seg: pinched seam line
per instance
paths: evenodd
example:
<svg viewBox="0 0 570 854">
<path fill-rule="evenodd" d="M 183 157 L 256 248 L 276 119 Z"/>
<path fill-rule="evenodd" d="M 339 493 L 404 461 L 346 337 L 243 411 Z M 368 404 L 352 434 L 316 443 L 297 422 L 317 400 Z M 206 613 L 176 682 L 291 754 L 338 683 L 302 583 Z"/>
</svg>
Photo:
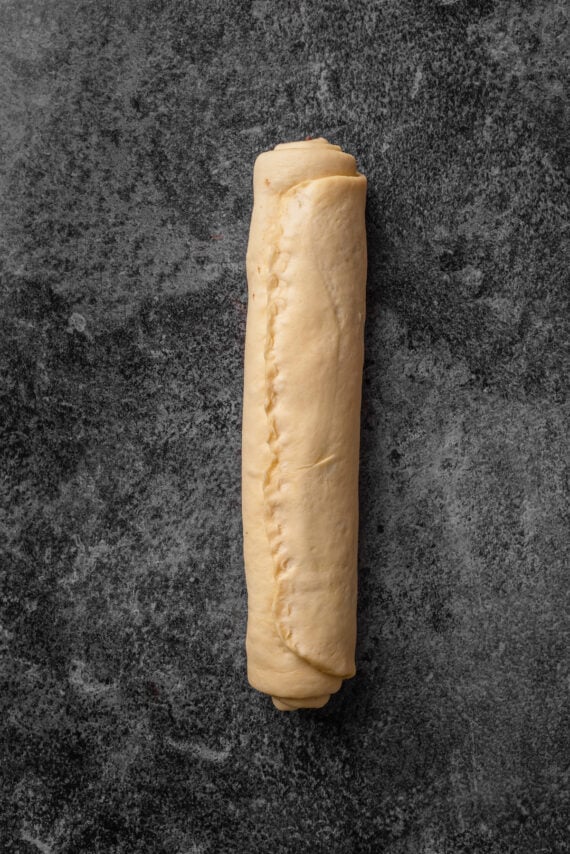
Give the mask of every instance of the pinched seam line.
<svg viewBox="0 0 570 854">
<path fill-rule="evenodd" d="M 285 306 L 285 297 L 283 293 L 282 281 L 276 271 L 276 267 L 282 253 L 280 244 L 284 231 L 282 224 L 282 212 L 284 195 L 280 198 L 274 233 L 269 237 L 275 248 L 269 267 L 269 276 L 267 292 L 267 325 L 264 355 L 265 361 L 265 398 L 264 405 L 268 427 L 268 443 L 271 454 L 271 460 L 264 477 L 263 484 L 267 536 L 274 567 L 276 581 L 288 567 L 291 559 L 286 550 L 282 527 L 275 517 L 279 506 L 279 498 L 280 484 L 278 480 L 280 438 L 274 411 L 277 397 L 276 380 L 279 374 L 279 369 L 274 352 L 276 318 L 280 312 L 279 305 Z M 284 640 L 289 641 L 293 631 L 288 628 Z"/>
</svg>

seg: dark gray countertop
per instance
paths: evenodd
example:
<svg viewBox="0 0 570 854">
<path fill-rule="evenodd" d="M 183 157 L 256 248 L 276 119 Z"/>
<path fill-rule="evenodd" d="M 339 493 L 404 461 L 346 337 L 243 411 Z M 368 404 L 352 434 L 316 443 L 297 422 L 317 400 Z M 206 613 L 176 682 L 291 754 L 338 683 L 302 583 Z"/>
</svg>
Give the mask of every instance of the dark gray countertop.
<svg viewBox="0 0 570 854">
<path fill-rule="evenodd" d="M 4 0 L 0 9 L 0 130 L 7 168 L 1 180 L 3 304 L 0 325 L 3 520 L 2 524 L 0 850 L 25 854 L 215 854 L 219 852 L 436 854 L 534 854 L 570 851 L 568 432 L 569 327 L 567 266 L 561 234 L 567 221 L 564 3 L 410 0 L 302 2 L 142 0 Z M 240 520 L 240 416 L 246 297 L 244 270 L 254 157 L 274 143 L 319 134 L 353 152 L 368 180 L 369 279 L 362 436 L 358 674 L 323 711 L 282 715 L 246 684 L 244 645 L 246 610 Z"/>
</svg>

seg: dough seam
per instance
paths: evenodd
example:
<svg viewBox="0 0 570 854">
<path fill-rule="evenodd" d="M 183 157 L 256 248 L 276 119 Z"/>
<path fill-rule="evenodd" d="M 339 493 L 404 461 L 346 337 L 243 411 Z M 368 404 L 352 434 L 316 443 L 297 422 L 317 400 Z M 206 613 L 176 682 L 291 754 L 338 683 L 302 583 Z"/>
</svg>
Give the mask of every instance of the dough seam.
<svg viewBox="0 0 570 854">
<path fill-rule="evenodd" d="M 275 590 L 272 605 L 272 611 L 278 633 L 290 649 L 291 629 L 285 637 L 275 617 L 275 603 L 278 579 L 287 568 L 290 558 L 286 553 L 282 527 L 277 521 L 275 512 L 280 504 L 276 496 L 280 487 L 274 483 L 279 473 L 279 433 L 274 414 L 277 392 L 275 381 L 279 373 L 274 350 L 276 320 L 280 310 L 275 298 L 281 296 L 282 280 L 276 270 L 277 265 L 282 255 L 281 240 L 283 235 L 282 214 L 284 198 L 295 189 L 296 185 L 285 194 L 281 194 L 272 238 L 273 252 L 268 272 L 267 299 L 267 320 L 265 350 L 265 411 L 267 419 L 268 437 L 271 459 L 263 481 L 264 508 L 267 535 L 273 565 Z M 287 304 L 283 299 L 281 312 Z"/>
</svg>

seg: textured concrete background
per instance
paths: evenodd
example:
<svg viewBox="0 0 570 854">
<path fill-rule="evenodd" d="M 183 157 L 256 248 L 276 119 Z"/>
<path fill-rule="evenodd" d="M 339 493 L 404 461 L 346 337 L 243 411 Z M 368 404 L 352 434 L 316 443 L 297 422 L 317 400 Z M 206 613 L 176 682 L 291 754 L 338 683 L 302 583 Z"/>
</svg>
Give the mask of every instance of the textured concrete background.
<svg viewBox="0 0 570 854">
<path fill-rule="evenodd" d="M 443 854 L 534 854 L 570 851 L 570 660 L 568 425 L 569 327 L 566 243 L 567 207 L 566 18 L 563 0 L 253 2 L 158 0 L 4 0 L 0 6 L 0 131 L 4 153 L 1 193 L 2 312 L 0 316 L 2 515 L 0 851 L 55 854 L 215 854 L 219 852 Z M 321 134 L 353 151 L 369 180 L 368 212 L 370 264 L 362 436 L 359 672 L 325 710 L 283 716 L 246 685 L 243 641 L 246 607 L 241 550 L 239 473 L 242 361 L 246 303 L 244 268 L 254 157 L 275 142 Z"/>
</svg>

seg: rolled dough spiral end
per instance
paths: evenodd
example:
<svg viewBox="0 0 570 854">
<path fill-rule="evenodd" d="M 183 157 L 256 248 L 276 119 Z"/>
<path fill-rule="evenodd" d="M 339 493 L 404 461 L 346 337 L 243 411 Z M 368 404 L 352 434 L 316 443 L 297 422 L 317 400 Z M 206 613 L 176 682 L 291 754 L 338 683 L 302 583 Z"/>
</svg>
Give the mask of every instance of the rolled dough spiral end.
<svg viewBox="0 0 570 854">
<path fill-rule="evenodd" d="M 321 695 L 321 696 L 298 699 L 292 698 L 285 698 L 272 696 L 273 703 L 278 710 L 283 711 L 295 711 L 304 708 L 321 708 L 327 704 L 330 698 L 331 694 Z"/>
</svg>

